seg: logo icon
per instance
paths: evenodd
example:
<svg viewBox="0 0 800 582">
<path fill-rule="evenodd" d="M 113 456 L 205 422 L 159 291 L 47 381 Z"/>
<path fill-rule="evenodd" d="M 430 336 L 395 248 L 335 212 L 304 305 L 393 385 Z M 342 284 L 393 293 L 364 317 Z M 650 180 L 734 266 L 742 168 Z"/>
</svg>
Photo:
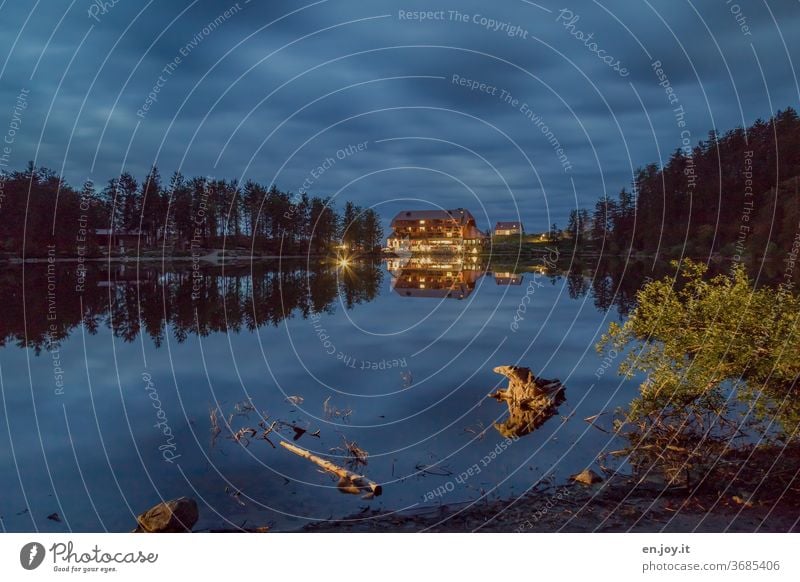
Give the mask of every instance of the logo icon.
<svg viewBox="0 0 800 582">
<path fill-rule="evenodd" d="M 46 552 L 44 547 L 42 544 L 35 542 L 31 542 L 24 545 L 20 552 L 20 562 L 23 568 L 27 570 L 33 570 L 39 567 L 44 560 Z"/>
</svg>

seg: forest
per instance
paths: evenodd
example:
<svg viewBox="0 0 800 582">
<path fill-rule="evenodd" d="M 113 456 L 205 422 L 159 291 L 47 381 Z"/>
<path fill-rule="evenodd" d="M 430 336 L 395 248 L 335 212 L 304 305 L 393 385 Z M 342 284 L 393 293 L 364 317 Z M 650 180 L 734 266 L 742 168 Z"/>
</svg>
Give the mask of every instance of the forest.
<svg viewBox="0 0 800 582">
<path fill-rule="evenodd" d="M 55 248 L 57 256 L 99 256 L 104 250 L 95 233 L 99 230 L 136 235 L 136 254 L 150 250 L 170 256 L 186 254 L 189 248 L 243 250 L 270 255 L 327 254 L 333 247 L 343 245 L 352 251 L 368 254 L 380 251 L 384 237 L 379 217 L 375 211 L 346 202 L 342 211 L 336 211 L 333 199 L 301 194 L 293 194 L 249 180 L 244 183 L 204 177 L 187 178 L 177 171 L 165 182 L 155 166 L 140 182 L 127 171 L 100 188 L 89 180 L 78 190 L 69 185 L 54 171 L 29 164 L 25 171 L 3 172 L 0 176 L 0 251 L 9 256 L 41 257 L 47 254 L 48 247 Z"/>
<path fill-rule="evenodd" d="M 681 255 L 708 256 L 714 252 L 733 259 L 782 259 L 792 255 L 800 229 L 800 120 L 795 109 L 787 108 L 766 121 L 758 120 L 749 127 L 732 129 L 721 135 L 712 130 L 705 140 L 692 147 L 678 148 L 662 166 L 654 163 L 637 170 L 630 190 L 623 188 L 615 199 L 604 198 L 597 201 L 593 209 L 573 209 L 565 232 L 571 239 L 611 253 L 644 252 L 675 256 Z"/>
</svg>

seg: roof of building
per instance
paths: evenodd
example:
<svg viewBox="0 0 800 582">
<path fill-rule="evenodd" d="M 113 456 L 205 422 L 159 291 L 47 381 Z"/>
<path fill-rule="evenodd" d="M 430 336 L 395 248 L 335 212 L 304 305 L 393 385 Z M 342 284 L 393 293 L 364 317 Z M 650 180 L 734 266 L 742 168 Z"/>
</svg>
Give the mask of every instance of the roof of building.
<svg viewBox="0 0 800 582">
<path fill-rule="evenodd" d="M 466 209 L 461 208 L 449 210 L 410 210 L 399 212 L 392 220 L 392 227 L 398 221 L 436 220 L 455 220 L 462 224 L 475 220 L 473 215 Z"/>
<path fill-rule="evenodd" d="M 522 222 L 497 222 L 494 230 L 501 230 L 522 229 Z"/>
</svg>

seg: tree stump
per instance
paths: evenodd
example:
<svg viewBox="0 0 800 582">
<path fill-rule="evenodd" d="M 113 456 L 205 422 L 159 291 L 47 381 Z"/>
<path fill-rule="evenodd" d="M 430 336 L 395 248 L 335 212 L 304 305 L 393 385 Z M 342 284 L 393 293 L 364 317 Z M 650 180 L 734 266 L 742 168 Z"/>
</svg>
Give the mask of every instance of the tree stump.
<svg viewBox="0 0 800 582">
<path fill-rule="evenodd" d="M 560 404 L 565 400 L 564 387 L 559 380 L 546 380 L 535 376 L 528 367 L 506 366 L 495 367 L 494 372 L 505 376 L 509 381 L 508 388 L 490 394 L 490 396 L 507 404 L 509 409 L 509 417 L 503 422 L 494 424 L 495 428 L 504 436 L 511 438 L 517 438 L 528 434 L 537 429 L 556 413 Z"/>
</svg>

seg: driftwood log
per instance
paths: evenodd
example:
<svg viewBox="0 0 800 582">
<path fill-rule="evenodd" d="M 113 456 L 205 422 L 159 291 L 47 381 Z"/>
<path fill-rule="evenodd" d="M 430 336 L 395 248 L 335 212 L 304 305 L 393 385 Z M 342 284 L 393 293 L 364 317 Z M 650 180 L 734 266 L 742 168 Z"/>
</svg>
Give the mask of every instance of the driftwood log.
<svg viewBox="0 0 800 582">
<path fill-rule="evenodd" d="M 327 460 L 321 458 L 302 448 L 288 442 L 283 441 L 279 444 L 291 452 L 312 462 L 324 470 L 339 477 L 339 481 L 337 487 L 341 492 L 351 494 L 356 494 L 366 493 L 365 497 L 369 498 L 381 495 L 382 491 L 382 486 L 374 482 L 361 475 L 339 466 Z"/>
<path fill-rule="evenodd" d="M 565 400 L 564 387 L 559 380 L 546 380 L 535 376 L 528 367 L 506 366 L 498 366 L 493 371 L 508 378 L 509 382 L 507 389 L 494 392 L 490 396 L 507 404 L 509 409 L 509 416 L 504 422 L 493 424 L 503 436 L 515 438 L 526 435 L 537 429 L 556 413 L 560 404 Z"/>
</svg>

